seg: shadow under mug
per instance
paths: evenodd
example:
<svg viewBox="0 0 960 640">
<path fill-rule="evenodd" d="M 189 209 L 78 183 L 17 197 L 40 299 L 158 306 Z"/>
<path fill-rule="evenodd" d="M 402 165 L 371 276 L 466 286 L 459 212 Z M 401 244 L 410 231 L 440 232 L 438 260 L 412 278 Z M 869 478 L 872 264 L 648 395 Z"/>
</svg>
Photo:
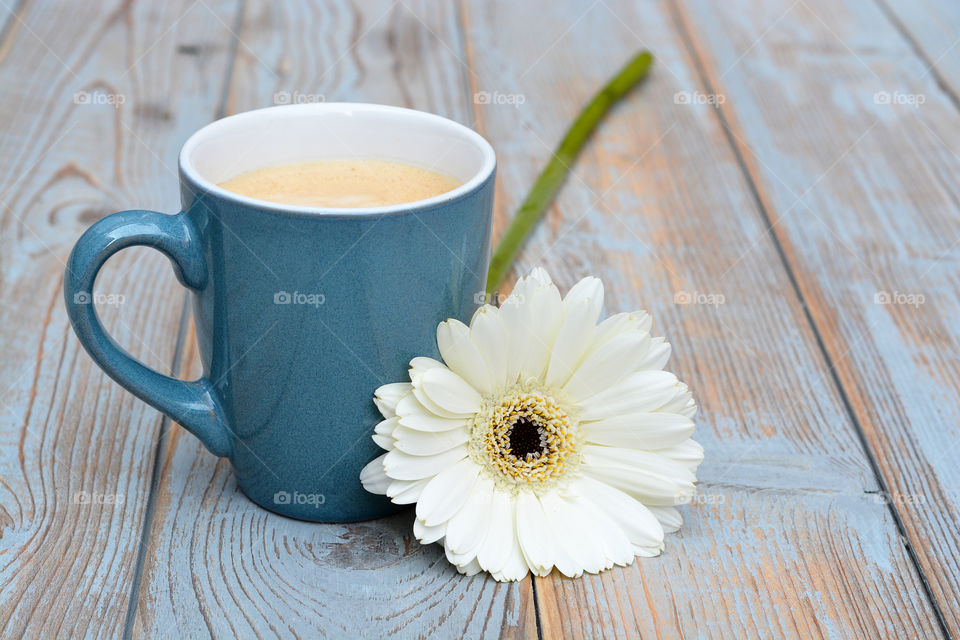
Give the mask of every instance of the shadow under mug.
<svg viewBox="0 0 960 640">
<path fill-rule="evenodd" d="M 120 211 L 97 222 L 78 240 L 67 265 L 64 289 L 67 311 L 77 336 L 94 361 L 118 383 L 195 434 L 214 455 L 230 458 L 239 487 L 255 503 L 281 514 L 309 521 L 348 522 L 386 515 L 399 509 L 384 497 L 366 493 L 358 480 L 361 469 L 380 452 L 370 437 L 380 417 L 371 399 L 380 384 L 405 380 L 409 359 L 421 355 L 437 357 L 436 326 L 448 317 L 468 321 L 484 290 L 489 256 L 495 162 L 492 147 L 474 131 L 439 116 L 401 108 L 367 104 L 325 103 L 273 107 L 234 115 L 205 126 L 186 141 L 179 158 L 182 211 L 174 216 L 143 210 Z M 104 331 L 95 311 L 93 290 L 98 271 L 112 254 L 133 244 L 154 247 L 169 256 L 179 281 L 190 290 L 204 377 L 186 382 L 154 371 L 130 356 Z M 274 204 L 225 191 L 216 184 L 246 171 L 288 163 L 343 158 L 372 158 L 397 161 L 445 173 L 464 181 L 460 188 L 426 200 L 384 208 L 330 209 Z"/>
</svg>

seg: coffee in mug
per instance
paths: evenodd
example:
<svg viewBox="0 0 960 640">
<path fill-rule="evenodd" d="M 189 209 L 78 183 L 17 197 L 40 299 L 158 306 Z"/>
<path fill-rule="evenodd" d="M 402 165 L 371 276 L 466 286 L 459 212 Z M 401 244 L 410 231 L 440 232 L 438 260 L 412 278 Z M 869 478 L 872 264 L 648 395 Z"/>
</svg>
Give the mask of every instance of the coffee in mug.
<svg viewBox="0 0 960 640">
<path fill-rule="evenodd" d="M 342 159 L 334 160 L 294 163 L 262 168 L 247 172 L 220 183 L 219 186 L 232 192 L 261 200 L 283 204 L 332 208 L 352 208 L 389 206 L 419 201 L 452 191 L 463 184 L 461 180 L 439 172 L 399 162 L 375 159 Z"/>
</svg>

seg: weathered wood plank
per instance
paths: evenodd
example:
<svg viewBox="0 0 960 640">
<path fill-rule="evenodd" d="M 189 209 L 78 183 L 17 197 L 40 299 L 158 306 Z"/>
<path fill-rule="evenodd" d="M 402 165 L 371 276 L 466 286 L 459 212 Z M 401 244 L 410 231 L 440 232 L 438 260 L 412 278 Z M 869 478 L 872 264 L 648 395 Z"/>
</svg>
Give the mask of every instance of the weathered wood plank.
<svg viewBox="0 0 960 640">
<path fill-rule="evenodd" d="M 293 521 L 259 509 L 238 492 L 227 463 L 215 459 L 177 426 L 169 441 L 147 553 L 134 633 L 146 637 L 198 636 L 251 637 L 255 635 L 355 637 L 536 637 L 531 581 L 501 586 L 482 576 L 463 578 L 448 564 L 438 546 L 423 547 L 412 537 L 412 513 L 356 525 L 320 525 Z M 248 2 L 229 102 L 232 111 L 306 100 L 367 100 L 427 109 L 469 123 L 471 114 L 456 12 L 451 5 L 388 2 L 301 4 L 262 1 Z"/>
<path fill-rule="evenodd" d="M 696 438 L 706 447 L 698 502 L 685 508 L 686 528 L 668 538 L 665 554 L 629 568 L 573 581 L 554 575 L 536 582 L 544 637 L 815 637 L 848 638 L 939 637 L 936 618 L 886 505 L 876 499 L 877 481 L 751 192 L 712 107 L 699 96 L 706 92 L 665 3 L 610 2 L 580 5 L 558 17 L 555 3 L 479 2 L 468 7 L 466 36 L 473 54 L 475 89 L 523 98 L 478 107 L 481 128 L 498 149 L 502 177 L 501 208 L 513 211 L 576 110 L 619 64 L 639 48 L 648 47 L 659 56 L 650 82 L 616 109 L 581 158 L 547 220 L 525 250 L 520 269 L 543 262 L 565 287 L 590 272 L 606 279 L 609 311 L 648 308 L 675 348 L 672 368 L 691 385 L 702 406 Z M 757 13 L 744 3 L 737 15 Z M 734 104 L 741 92 L 732 90 L 727 98 Z M 803 144 L 801 132 L 794 130 L 794 144 Z M 775 90 L 777 77 L 762 77 Z"/>
<path fill-rule="evenodd" d="M 710 84 L 731 97 L 721 108 L 770 214 L 774 234 L 783 247 L 837 374 L 888 488 L 893 504 L 951 634 L 960 636 L 960 399 L 956 393 L 960 378 L 957 265 L 960 248 L 960 192 L 955 177 L 960 169 L 960 116 L 956 104 L 884 13 L 870 3 L 851 5 L 809 0 L 789 8 L 789 2 L 757 10 L 753 3 L 735 2 L 720 11 L 711 2 L 690 2 L 683 12 Z M 731 268 L 729 278 L 744 270 L 740 264 Z"/>
<path fill-rule="evenodd" d="M 225 77 L 229 30 L 204 23 L 202 8 L 185 3 L 121 3 L 25 2 L 8 25 L 0 53 L 0 136 L 4 140 L 0 157 L 0 339 L 5 363 L 0 370 L 0 637 L 117 637 L 122 633 L 154 462 L 160 416 L 101 374 L 79 347 L 64 312 L 61 291 L 64 263 L 74 241 L 87 226 L 109 212 L 138 206 L 176 212 L 179 203 L 174 168 L 178 146 L 190 132 L 214 113 Z M 100 315 L 121 344 L 150 366 L 170 371 L 184 296 L 164 257 L 145 249 L 120 254 L 103 273 L 95 290 L 105 296 Z M 185 41 L 207 45 L 202 59 L 178 54 L 174 44 Z M 210 4 L 227 14 L 237 6 L 231 1 Z"/>
<path fill-rule="evenodd" d="M 15 40 L 13 33 L 22 23 L 20 16 L 23 10 L 24 0 L 2 5 L 0 5 L 0 62 L 10 50 L 11 46 Z"/>
<path fill-rule="evenodd" d="M 888 2 L 884 0 L 877 0 L 881 7 L 901 31 L 924 62 L 924 69 L 920 74 L 919 81 L 931 74 L 934 80 L 943 83 L 942 89 L 948 92 L 955 104 L 960 102 L 960 4 L 949 0 L 914 0 L 910 2 Z"/>
</svg>

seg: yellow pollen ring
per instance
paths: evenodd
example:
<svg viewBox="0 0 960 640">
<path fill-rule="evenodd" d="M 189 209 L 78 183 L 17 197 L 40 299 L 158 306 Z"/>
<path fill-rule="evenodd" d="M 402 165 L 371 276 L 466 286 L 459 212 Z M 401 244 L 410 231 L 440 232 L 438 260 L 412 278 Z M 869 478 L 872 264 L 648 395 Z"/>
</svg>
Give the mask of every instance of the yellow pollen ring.
<svg viewBox="0 0 960 640">
<path fill-rule="evenodd" d="M 542 484 L 562 475 L 576 459 L 577 444 L 575 423 L 551 396 L 538 392 L 516 391 L 502 396 L 485 411 L 481 411 L 474 423 L 471 443 L 477 460 L 492 472 L 497 483 L 518 486 Z M 526 455 L 516 455 L 511 446 L 514 428 L 522 425 L 528 431 L 534 427 L 540 443 L 531 443 L 527 434 Z"/>
</svg>

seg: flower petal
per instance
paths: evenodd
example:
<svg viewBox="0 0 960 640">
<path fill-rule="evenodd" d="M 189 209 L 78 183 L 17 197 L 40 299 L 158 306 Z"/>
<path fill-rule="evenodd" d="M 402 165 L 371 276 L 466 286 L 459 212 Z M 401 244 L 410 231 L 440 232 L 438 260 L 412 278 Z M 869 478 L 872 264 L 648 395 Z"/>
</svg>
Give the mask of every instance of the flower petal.
<svg viewBox="0 0 960 640">
<path fill-rule="evenodd" d="M 697 410 L 697 406 L 685 384 L 680 383 L 676 395 L 657 410 L 659 412 L 667 412 L 680 414 L 692 419 L 696 414 Z"/>
<path fill-rule="evenodd" d="M 580 420 L 585 421 L 598 420 L 629 413 L 655 411 L 674 398 L 681 388 L 681 384 L 673 373 L 661 371 L 644 371 L 631 374 L 622 381 L 587 399 L 580 402 Z"/>
<path fill-rule="evenodd" d="M 601 548 L 587 530 L 583 512 L 556 494 L 552 493 L 542 496 L 541 501 L 545 513 L 553 531 L 557 532 L 557 542 L 574 565 L 573 570 L 561 566 L 561 562 L 556 562 L 558 569 L 569 577 L 577 577 L 584 572 L 597 573 L 604 568 L 605 558 Z M 561 554 L 557 554 L 555 560 L 560 560 Z"/>
<path fill-rule="evenodd" d="M 482 570 L 476 558 L 473 558 L 469 563 L 461 565 L 457 565 L 458 572 L 464 575 L 468 576 L 472 576 L 478 573 Z"/>
<path fill-rule="evenodd" d="M 529 275 L 529 277 L 535 280 L 539 283 L 545 285 L 552 284 L 552 280 L 545 268 L 538 266 L 532 269 Z"/>
<path fill-rule="evenodd" d="M 534 494 L 524 491 L 519 494 L 515 502 L 516 526 L 518 537 L 523 554 L 531 571 L 540 576 L 546 576 L 552 570 L 556 543 L 540 501 Z"/>
<path fill-rule="evenodd" d="M 446 368 L 446 365 L 432 358 L 422 356 L 413 358 L 410 362 L 409 369 L 409 375 L 411 382 L 415 385 L 420 376 L 427 371 L 434 368 Z"/>
<path fill-rule="evenodd" d="M 581 363 L 584 355 L 593 338 L 597 319 L 601 311 L 602 289 L 599 299 L 585 299 L 568 306 L 564 300 L 566 313 L 555 340 L 548 365 L 545 380 L 549 387 L 562 387 Z"/>
<path fill-rule="evenodd" d="M 395 415 L 396 407 L 399 402 L 411 389 L 411 384 L 405 382 L 382 385 L 375 392 L 374 401 L 384 418 L 390 418 Z"/>
<path fill-rule="evenodd" d="M 513 501 L 512 497 L 502 491 L 494 490 L 492 495 L 486 537 L 478 552 L 478 560 L 483 568 L 492 574 L 502 571 L 507 565 L 512 548 L 515 543 L 515 518 Z M 526 571 L 525 563 L 522 568 L 525 575 Z"/>
<path fill-rule="evenodd" d="M 489 529 L 494 489 L 494 482 L 485 475 L 481 475 L 475 484 L 468 499 L 463 506 L 449 522 L 445 542 L 447 548 L 458 554 L 470 554 L 476 557 Z"/>
<path fill-rule="evenodd" d="M 399 422 L 396 416 L 382 421 L 376 425 L 374 434 L 372 438 L 377 445 L 388 451 L 394 449 L 394 441 L 393 432 Z"/>
<path fill-rule="evenodd" d="M 499 310 L 491 305 L 484 305 L 475 312 L 470 325 L 470 333 L 471 339 L 484 359 L 490 374 L 491 382 L 494 389 L 503 388 L 507 383 L 507 346 L 504 327 L 501 321 Z"/>
<path fill-rule="evenodd" d="M 412 394 L 420 404 L 425 409 L 431 414 L 438 417 L 455 420 L 461 420 L 464 416 L 446 410 L 437 404 L 427 396 L 422 387 L 422 374 L 413 387 Z"/>
<path fill-rule="evenodd" d="M 387 454 L 383 454 L 370 462 L 361 470 L 360 476 L 360 480 L 364 488 L 368 491 L 376 494 L 385 495 L 391 480 L 386 474 L 384 468 L 384 461 Z"/>
<path fill-rule="evenodd" d="M 626 566 L 632 563 L 634 559 L 634 553 L 633 546 L 624 530 L 602 510 L 588 498 L 577 492 L 576 496 L 572 495 L 567 499 L 573 502 L 582 514 L 582 521 L 587 530 L 588 537 L 602 549 L 605 560 L 605 568 L 615 565 Z"/>
<path fill-rule="evenodd" d="M 594 339 L 589 351 L 591 353 L 617 335 L 632 330 L 637 330 L 649 333 L 652 323 L 651 315 L 643 311 L 635 311 L 615 314 L 607 318 L 596 327 Z"/>
<path fill-rule="evenodd" d="M 609 446 L 648 450 L 664 448 L 679 444 L 690 438 L 694 430 L 694 422 L 682 415 L 671 413 L 647 412 L 613 416 L 599 421 L 582 423 L 587 442 Z"/>
<path fill-rule="evenodd" d="M 699 443 L 692 439 L 689 439 L 684 442 L 674 446 L 662 449 L 656 451 L 657 454 L 664 456 L 688 469 L 693 475 L 704 458 L 704 449 Z"/>
<path fill-rule="evenodd" d="M 427 526 L 433 526 L 447 521 L 456 514 L 466 501 L 477 479 L 480 469 L 471 459 L 465 458 L 446 468 L 435 476 L 422 492 L 416 508 L 417 517 L 423 520 Z"/>
<path fill-rule="evenodd" d="M 634 546 L 633 551 L 636 556 L 641 557 L 657 557 L 662 553 L 664 545 L 661 544 L 659 547 L 646 547 Z"/>
<path fill-rule="evenodd" d="M 435 415 L 446 418 L 458 418 L 462 416 L 444 409 L 428 397 L 424 392 L 422 388 L 422 380 L 423 376 L 428 370 L 435 369 L 450 370 L 443 364 L 430 358 L 422 357 L 418 357 L 411 360 L 409 374 L 413 388 L 412 393 L 420 403 L 428 410 Z"/>
<path fill-rule="evenodd" d="M 662 370 L 667 363 L 671 354 L 671 345 L 662 337 L 656 337 L 651 340 L 649 350 L 645 356 L 637 365 L 637 370 Z"/>
<path fill-rule="evenodd" d="M 577 562 L 573 559 L 564 546 L 558 544 L 554 551 L 553 564 L 560 573 L 569 578 L 576 578 L 581 576 L 585 569 Z"/>
<path fill-rule="evenodd" d="M 513 294 L 504 301 L 499 310 L 499 316 L 503 328 L 506 362 L 504 375 L 506 385 L 511 385 L 517 382 L 523 365 L 526 360 L 531 339 L 532 323 L 532 317 L 527 293 L 516 293 L 525 282 L 533 282 L 531 278 L 523 278 L 516 286 Z"/>
<path fill-rule="evenodd" d="M 562 305 L 560 294 L 556 286 L 551 283 L 538 285 L 533 292 L 530 304 L 530 340 L 527 350 L 526 357 L 520 368 L 522 375 L 538 377 L 542 376 L 546 368 L 563 318 Z"/>
<path fill-rule="evenodd" d="M 647 451 L 603 446 L 588 444 L 583 447 L 583 454 L 585 458 L 590 458 L 591 462 L 585 460 L 584 464 L 588 466 L 604 465 L 612 467 L 618 467 L 658 474 L 668 478 L 675 479 L 679 482 L 695 482 L 695 475 L 681 463 L 670 458 L 669 454 L 686 455 L 698 450 L 702 456 L 702 448 L 694 442 L 693 448 L 682 444 L 680 448 L 672 448 L 656 451 Z"/>
<path fill-rule="evenodd" d="M 648 506 L 647 508 L 658 520 L 661 524 L 665 533 L 673 533 L 680 529 L 683 523 L 683 518 L 679 511 L 676 507 L 662 507 Z"/>
<path fill-rule="evenodd" d="M 456 566 L 459 572 L 464 573 L 463 567 L 467 567 L 473 564 L 476 560 L 475 555 L 472 553 L 461 554 L 454 551 L 446 544 L 446 538 L 444 538 L 444 549 L 447 561 Z M 449 534 L 449 524 L 448 522 L 447 531 Z"/>
<path fill-rule="evenodd" d="M 505 581 L 513 582 L 522 580 L 527 576 L 530 570 L 521 548 L 516 530 L 514 528 L 511 532 L 512 541 L 508 548 L 507 559 L 501 570 L 492 574 L 495 580 L 502 582 Z"/>
<path fill-rule="evenodd" d="M 502 303 L 499 309 L 501 322 L 504 328 L 507 360 L 506 371 L 506 381 L 507 385 L 516 383 L 521 373 L 532 359 L 539 359 L 544 349 L 549 353 L 552 348 L 552 342 L 545 340 L 544 334 L 559 327 L 559 321 L 562 316 L 550 317 L 551 322 L 558 322 L 556 327 L 547 327 L 547 332 L 543 331 L 544 327 L 537 324 L 538 319 L 534 309 L 539 289 L 544 288 L 539 294 L 542 303 L 544 298 L 549 298 L 548 305 L 552 308 L 555 302 L 557 310 L 562 310 L 560 296 L 545 270 L 538 267 L 529 274 L 519 279 L 510 295 Z M 535 346 L 539 352 L 536 358 L 531 352 L 531 346 Z M 542 370 L 543 360 L 539 366 L 538 375 Z"/>
<path fill-rule="evenodd" d="M 446 532 L 446 521 L 436 526 L 427 526 L 421 519 L 416 518 L 414 522 L 414 536 L 423 544 L 431 544 L 443 538 Z"/>
<path fill-rule="evenodd" d="M 567 310 L 584 301 L 590 300 L 596 305 L 598 317 L 603 306 L 604 294 L 603 282 L 598 278 L 593 276 L 589 276 L 582 279 L 571 288 L 563 299 L 564 306 Z"/>
<path fill-rule="evenodd" d="M 606 484 L 587 477 L 582 477 L 577 480 L 576 487 L 579 492 L 593 503 L 621 528 L 632 544 L 636 553 L 638 549 L 663 550 L 663 530 L 657 518 L 642 504 L 628 495 Z"/>
<path fill-rule="evenodd" d="M 394 448 L 394 442 L 392 438 L 386 437 L 375 433 L 372 437 L 373 441 L 382 449 L 389 451 Z"/>
<path fill-rule="evenodd" d="M 454 448 L 467 442 L 469 438 L 469 432 L 464 426 L 440 432 L 427 432 L 400 426 L 394 432 L 393 447 L 410 455 L 423 456 L 435 455 Z"/>
<path fill-rule="evenodd" d="M 439 416 L 431 412 L 419 402 L 415 395 L 411 393 L 404 397 L 397 406 L 397 413 L 400 426 L 433 433 L 459 428 L 466 428 L 467 420 L 463 418 L 447 418 Z"/>
<path fill-rule="evenodd" d="M 424 372 L 418 379 L 417 385 L 426 395 L 432 401 L 442 409 L 457 417 L 466 417 L 475 413 L 479 410 L 482 398 L 471 386 L 455 373 L 444 367 L 436 367 Z"/>
<path fill-rule="evenodd" d="M 399 419 L 396 416 L 386 419 L 378 423 L 375 428 L 375 433 L 392 438 L 394 430 L 396 429 L 399 423 Z"/>
<path fill-rule="evenodd" d="M 454 318 L 439 324 L 437 330 L 437 340 L 439 350 L 447 366 L 480 393 L 485 395 L 493 391 L 490 373 L 483 357 L 470 337 L 470 328 Z"/>
<path fill-rule="evenodd" d="M 633 330 L 617 335 L 588 356 L 573 374 L 563 388 L 573 402 L 580 402 L 618 383 L 636 368 L 636 362 L 641 359 L 649 347 L 650 337 L 646 332 Z"/>
<path fill-rule="evenodd" d="M 393 480 L 390 484 L 386 493 L 393 503 L 398 504 L 411 504 L 417 501 L 423 489 L 431 478 L 420 479 L 422 480 L 408 481 Z"/>
<path fill-rule="evenodd" d="M 687 467 L 658 453 L 592 445 L 585 445 L 583 449 L 583 473 L 625 492 L 646 504 L 657 506 L 672 506 L 687 500 L 693 495 L 695 476 Z"/>
<path fill-rule="evenodd" d="M 383 463 L 386 474 L 395 480 L 418 480 L 439 474 L 467 456 L 467 449 L 464 444 L 448 451 L 433 456 L 417 456 L 408 454 L 396 449 L 387 453 Z"/>
</svg>

